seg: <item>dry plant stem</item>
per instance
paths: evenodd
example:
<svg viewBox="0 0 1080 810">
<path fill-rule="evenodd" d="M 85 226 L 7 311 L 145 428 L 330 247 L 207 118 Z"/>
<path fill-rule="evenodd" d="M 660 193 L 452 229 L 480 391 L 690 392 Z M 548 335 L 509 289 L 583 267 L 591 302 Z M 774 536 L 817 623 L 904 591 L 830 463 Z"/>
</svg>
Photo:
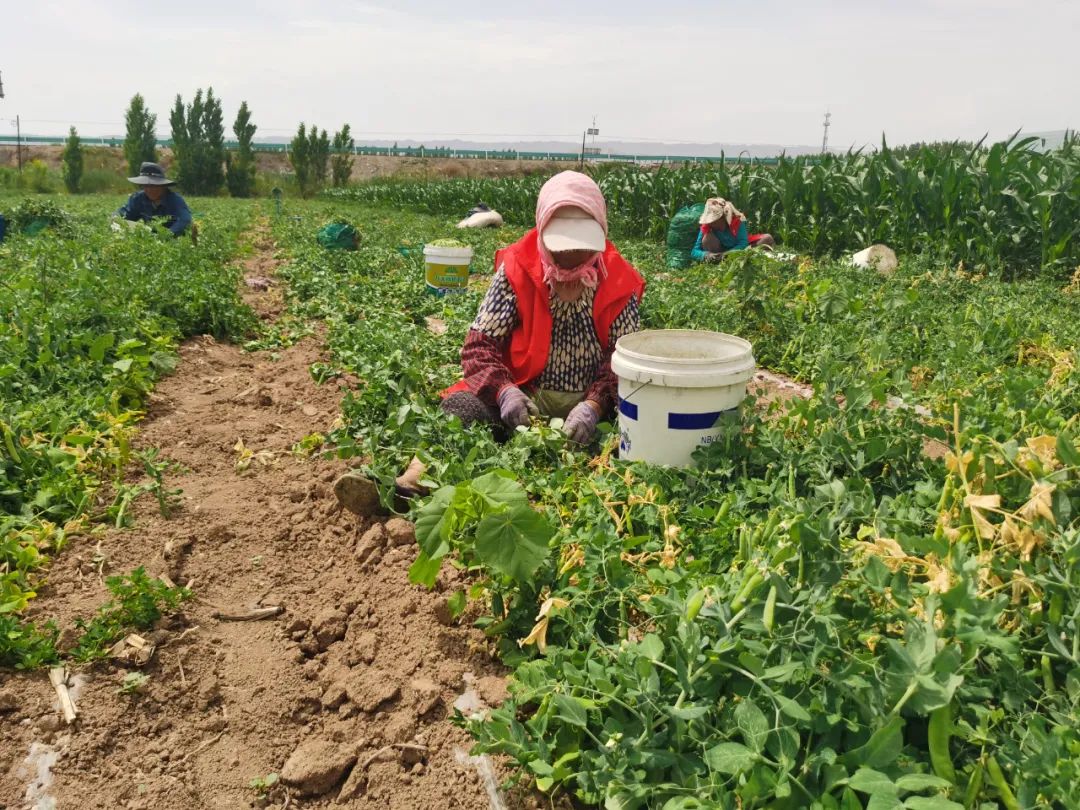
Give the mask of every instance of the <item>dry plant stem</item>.
<svg viewBox="0 0 1080 810">
<path fill-rule="evenodd" d="M 49 678 L 57 694 L 60 706 L 66 723 L 70 725 L 77 717 L 77 710 L 72 700 L 66 683 L 67 679 L 67 672 L 65 667 L 61 666 L 49 669 Z"/>
<path fill-rule="evenodd" d="M 395 749 L 400 750 L 410 750 L 423 753 L 427 753 L 428 749 L 426 746 L 406 743 L 395 743 L 383 747 L 379 749 L 367 758 L 361 766 L 361 770 L 366 771 L 368 767 L 382 755 Z"/>
<path fill-rule="evenodd" d="M 270 606 L 252 610 L 245 613 L 230 613 L 219 611 L 212 613 L 212 617 L 220 621 L 253 621 L 262 620 L 275 617 L 284 612 L 284 606 Z"/>
</svg>

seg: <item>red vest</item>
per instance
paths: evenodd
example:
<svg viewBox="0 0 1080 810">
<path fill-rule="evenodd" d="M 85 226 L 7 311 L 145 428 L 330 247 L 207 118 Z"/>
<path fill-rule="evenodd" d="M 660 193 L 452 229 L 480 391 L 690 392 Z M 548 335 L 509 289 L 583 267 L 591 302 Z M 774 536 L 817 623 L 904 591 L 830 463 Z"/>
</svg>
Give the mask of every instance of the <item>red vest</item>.
<svg viewBox="0 0 1080 810">
<path fill-rule="evenodd" d="M 544 280 L 537 241 L 538 235 L 534 227 L 517 242 L 495 253 L 495 268 L 501 266 L 516 296 L 519 324 L 512 333 L 505 361 L 515 384 L 521 386 L 537 378 L 547 365 L 552 335 L 552 318 L 550 308 L 550 289 Z M 611 242 L 607 241 L 603 257 L 607 275 L 600 280 L 593 299 L 593 323 L 599 343 L 604 350 L 608 351 L 611 326 L 634 295 L 641 301 L 646 283 L 636 269 L 623 258 Z M 443 395 L 469 389 L 463 380 L 446 391 Z"/>
</svg>

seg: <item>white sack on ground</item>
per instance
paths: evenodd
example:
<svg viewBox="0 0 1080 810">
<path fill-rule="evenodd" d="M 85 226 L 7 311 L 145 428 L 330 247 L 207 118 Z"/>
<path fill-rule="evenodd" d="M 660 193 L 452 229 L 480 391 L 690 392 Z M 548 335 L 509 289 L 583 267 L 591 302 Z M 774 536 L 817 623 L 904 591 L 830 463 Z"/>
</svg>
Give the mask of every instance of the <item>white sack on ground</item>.
<svg viewBox="0 0 1080 810">
<path fill-rule="evenodd" d="M 898 262 L 895 252 L 884 244 L 875 244 L 854 254 L 851 260 L 853 266 L 865 269 L 877 269 L 879 273 L 888 274 L 896 270 L 898 266 Z"/>
<path fill-rule="evenodd" d="M 503 219 L 499 213 L 495 211 L 481 211 L 471 215 L 460 221 L 457 225 L 458 228 L 478 228 L 491 227 L 495 228 L 502 227 L 503 223 Z"/>
</svg>

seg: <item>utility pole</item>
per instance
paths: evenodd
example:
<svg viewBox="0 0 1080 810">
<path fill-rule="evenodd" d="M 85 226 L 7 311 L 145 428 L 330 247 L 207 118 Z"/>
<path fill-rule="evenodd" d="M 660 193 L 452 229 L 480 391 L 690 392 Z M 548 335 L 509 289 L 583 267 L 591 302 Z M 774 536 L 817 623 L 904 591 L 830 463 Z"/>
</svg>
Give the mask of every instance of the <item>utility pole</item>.
<svg viewBox="0 0 1080 810">
<path fill-rule="evenodd" d="M 831 112 L 827 111 L 825 114 L 823 126 L 823 139 L 821 153 L 826 154 L 828 150 L 828 130 L 830 126 Z"/>
<path fill-rule="evenodd" d="M 17 155 L 18 171 L 21 175 L 23 166 L 22 164 L 21 145 L 21 128 L 19 115 L 16 118 L 17 140 Z"/>
<path fill-rule="evenodd" d="M 596 137 L 599 133 L 596 123 L 596 117 L 594 114 L 592 125 L 583 132 L 580 163 L 580 169 L 583 170 L 584 166 L 584 158 L 586 151 L 586 136 L 592 136 L 592 146 L 588 147 L 589 154 L 596 154 L 600 151 L 595 145 Z"/>
</svg>

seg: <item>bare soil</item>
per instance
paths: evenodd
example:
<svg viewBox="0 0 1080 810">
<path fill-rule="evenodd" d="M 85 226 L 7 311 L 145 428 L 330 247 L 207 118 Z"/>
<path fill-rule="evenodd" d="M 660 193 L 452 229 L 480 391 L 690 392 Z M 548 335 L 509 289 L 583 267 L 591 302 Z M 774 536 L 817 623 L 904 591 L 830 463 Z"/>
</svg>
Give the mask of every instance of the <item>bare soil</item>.
<svg viewBox="0 0 1080 810">
<path fill-rule="evenodd" d="M 494 805 L 475 763 L 465 759 L 471 739 L 448 720 L 460 695 L 494 706 L 505 697 L 505 679 L 478 631 L 451 623 L 446 604 L 454 575 L 444 573 L 433 593 L 408 584 L 407 569 L 416 554 L 412 526 L 402 519 L 361 520 L 337 510 L 331 483 L 346 468 L 344 462 L 297 456 L 290 448 L 313 431 L 327 431 L 337 416 L 345 383 L 316 385 L 308 366 L 325 358 L 317 334 L 273 355 L 199 338 L 182 345 L 177 372 L 158 384 L 137 441 L 180 465 L 165 483 L 183 490 L 179 506 L 167 520 L 149 495 L 136 502 L 134 527 L 76 539 L 59 554 L 34 605 L 32 618 L 54 617 L 62 628 L 90 615 L 108 599 L 103 577 L 140 567 L 191 588 L 196 596 L 147 636 L 157 649 L 142 671 L 150 680 L 134 695 L 117 692 L 131 667 L 104 661 L 71 674 L 79 718 L 66 727 L 46 672 L 0 674 L 0 808 L 173 808 L 217 810 L 254 807 L 345 807 L 486 809 Z M 273 279 L 275 247 L 264 230 L 255 233 L 255 255 L 244 263 L 247 276 Z M 245 297 L 266 318 L 282 309 L 279 288 L 245 289 Z M 214 614 L 239 614 L 267 606 L 282 606 L 281 614 L 257 621 L 223 621 Z M 278 773 L 283 781 L 261 794 L 250 781 Z M 237 472 L 239 441 L 254 454 L 246 471 Z M 501 807 L 534 807 L 534 799 L 510 796 Z"/>
<path fill-rule="evenodd" d="M 502 177 L 552 173 L 566 169 L 566 164 L 542 161 L 466 159 L 454 158 L 419 158 L 357 155 L 354 160 L 351 179 L 355 182 L 385 177 L 428 179 L 476 177 Z M 84 160 L 86 169 L 109 169 L 126 176 L 127 165 L 121 150 L 115 147 L 95 147 L 87 145 Z M 59 170 L 62 160 L 63 147 L 58 145 L 34 145 L 21 148 L 24 165 L 31 160 L 41 160 L 52 169 Z M 256 152 L 257 171 L 261 173 L 288 173 L 292 170 L 285 152 Z M 5 144 L 0 146 L 0 167 L 16 167 L 18 158 L 16 147 Z M 172 149 L 164 148 L 158 151 L 161 163 L 168 170 L 173 160 Z"/>
</svg>

